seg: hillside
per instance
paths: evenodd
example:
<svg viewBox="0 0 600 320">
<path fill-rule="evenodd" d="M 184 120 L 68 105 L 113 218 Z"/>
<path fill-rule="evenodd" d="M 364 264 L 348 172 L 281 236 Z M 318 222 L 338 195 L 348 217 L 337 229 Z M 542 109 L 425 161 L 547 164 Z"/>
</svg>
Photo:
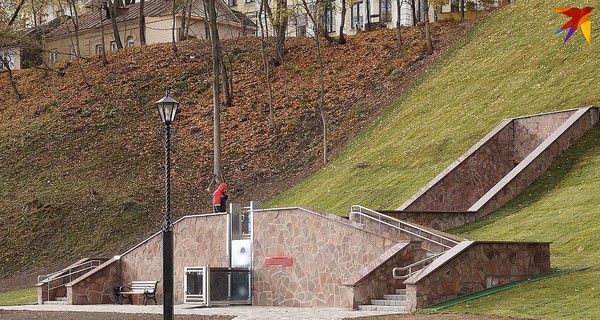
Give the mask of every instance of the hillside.
<svg viewBox="0 0 600 320">
<path fill-rule="evenodd" d="M 154 102 L 163 96 L 165 88 L 171 88 L 171 96 L 181 103 L 173 146 L 172 206 L 175 217 L 209 211 L 212 188 L 212 115 L 209 47 L 202 41 L 180 42 L 178 52 L 173 53 L 169 44 L 135 48 L 109 54 L 109 65 L 103 66 L 99 58 L 70 62 L 56 66 L 61 73 L 29 70 L 15 72 L 19 88 L 24 97 L 21 102 L 13 99 L 4 73 L 0 80 L 0 127 L 3 133 L 0 143 L 0 233 L 5 244 L 0 247 L 0 277 L 11 277 L 24 272 L 29 282 L 35 281 L 35 272 L 42 268 L 52 271 L 83 256 L 115 254 L 159 230 L 162 221 L 163 199 L 163 145 L 157 130 L 160 125 Z M 243 203 L 252 200 L 266 200 L 286 189 L 321 166 L 321 126 L 318 111 L 318 70 L 314 46 L 310 38 L 288 39 L 285 63 L 271 68 L 276 128 L 269 127 L 267 98 L 258 41 L 252 37 L 225 43 L 224 51 L 234 58 L 233 69 L 234 106 L 222 109 L 223 158 L 225 178 L 232 188 L 230 200 Z M 327 115 L 332 155 L 404 90 L 453 43 L 463 34 L 468 25 L 445 23 L 432 26 L 437 53 L 431 57 L 423 54 L 422 32 L 418 27 L 402 29 L 406 45 L 400 49 L 396 46 L 394 30 L 384 30 L 349 37 L 347 45 L 324 46 Z"/>
<path fill-rule="evenodd" d="M 315 207 L 344 215 L 352 204 L 360 204 L 371 208 L 395 209 L 486 134 L 504 118 L 591 105 L 600 105 L 600 49 L 598 32 L 592 34 L 592 46 L 588 45 L 578 30 L 568 42 L 563 44 L 564 34 L 553 36 L 554 31 L 569 20 L 551 7 L 567 7 L 574 4 L 561 1 L 550 4 L 540 0 L 522 0 L 494 12 L 471 32 L 460 47 L 429 72 L 415 88 L 401 98 L 334 160 L 327 166 L 297 186 L 275 198 L 269 205 L 275 207 L 283 204 Z M 467 312 L 547 319 L 597 319 L 599 314 L 600 250 L 598 243 L 600 221 L 599 174 L 600 163 L 599 132 L 597 127 L 577 146 L 563 155 L 546 177 L 537 182 L 520 197 L 489 218 L 455 232 L 470 239 L 534 241 L 551 241 L 552 263 L 554 267 L 592 266 L 588 271 L 534 283 L 453 308 L 452 312 Z M 598 1 L 582 1 L 576 5 L 598 7 Z"/>
</svg>

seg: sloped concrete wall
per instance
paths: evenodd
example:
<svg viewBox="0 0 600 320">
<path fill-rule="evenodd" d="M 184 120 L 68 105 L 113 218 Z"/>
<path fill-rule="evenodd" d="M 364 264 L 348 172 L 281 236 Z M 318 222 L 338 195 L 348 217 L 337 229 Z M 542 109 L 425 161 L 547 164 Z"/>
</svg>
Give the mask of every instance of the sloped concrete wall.
<svg viewBox="0 0 600 320">
<path fill-rule="evenodd" d="M 293 209 L 265 210 L 254 213 L 254 289 L 254 304 L 265 306 L 314 307 L 337 307 L 354 308 L 353 288 L 342 285 L 345 279 L 361 270 L 360 269 L 379 257 L 397 242 L 363 229 L 358 229 L 359 225 L 337 216 L 295 208 Z M 265 262 L 272 257 L 283 257 L 292 258 L 293 266 L 268 266 Z"/>
</svg>

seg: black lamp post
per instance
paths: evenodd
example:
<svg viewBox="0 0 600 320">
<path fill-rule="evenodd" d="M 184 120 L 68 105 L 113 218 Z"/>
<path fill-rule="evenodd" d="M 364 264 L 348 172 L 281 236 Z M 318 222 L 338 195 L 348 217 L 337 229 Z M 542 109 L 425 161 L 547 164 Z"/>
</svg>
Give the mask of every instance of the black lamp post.
<svg viewBox="0 0 600 320">
<path fill-rule="evenodd" d="M 170 167 L 171 139 L 173 132 L 171 125 L 175 118 L 179 104 L 177 101 L 168 96 L 168 89 L 164 97 L 156 102 L 161 120 L 165 126 L 164 131 L 165 153 L 165 203 L 164 222 L 162 227 L 163 243 L 163 306 L 164 320 L 170 320 L 174 319 L 174 308 L 173 299 L 174 277 L 173 246 L 173 229 L 172 216 L 170 202 Z"/>
</svg>

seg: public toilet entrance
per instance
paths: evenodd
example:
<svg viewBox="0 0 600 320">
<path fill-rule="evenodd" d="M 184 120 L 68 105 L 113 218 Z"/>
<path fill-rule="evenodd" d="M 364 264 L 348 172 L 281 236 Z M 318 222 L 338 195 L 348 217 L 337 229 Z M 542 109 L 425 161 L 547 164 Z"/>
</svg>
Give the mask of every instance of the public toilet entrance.
<svg viewBox="0 0 600 320">
<path fill-rule="evenodd" d="M 252 304 L 252 260 L 253 256 L 252 247 L 252 225 L 253 211 L 261 208 L 261 203 L 253 201 L 249 207 L 242 207 L 238 204 L 231 203 L 227 215 L 227 253 L 228 267 L 197 266 L 184 268 L 184 304 L 196 304 L 206 306 L 217 305 Z"/>
</svg>

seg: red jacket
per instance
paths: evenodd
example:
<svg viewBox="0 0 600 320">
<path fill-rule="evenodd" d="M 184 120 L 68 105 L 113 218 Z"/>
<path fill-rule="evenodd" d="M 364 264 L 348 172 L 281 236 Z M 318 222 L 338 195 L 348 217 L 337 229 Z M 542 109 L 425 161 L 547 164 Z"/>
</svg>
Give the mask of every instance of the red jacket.
<svg viewBox="0 0 600 320">
<path fill-rule="evenodd" d="M 215 192 L 214 191 L 213 198 L 213 205 L 221 205 L 221 198 L 223 194 L 223 191 L 227 188 L 227 184 L 223 182 L 224 183 L 220 183 L 220 184 Z"/>
</svg>

